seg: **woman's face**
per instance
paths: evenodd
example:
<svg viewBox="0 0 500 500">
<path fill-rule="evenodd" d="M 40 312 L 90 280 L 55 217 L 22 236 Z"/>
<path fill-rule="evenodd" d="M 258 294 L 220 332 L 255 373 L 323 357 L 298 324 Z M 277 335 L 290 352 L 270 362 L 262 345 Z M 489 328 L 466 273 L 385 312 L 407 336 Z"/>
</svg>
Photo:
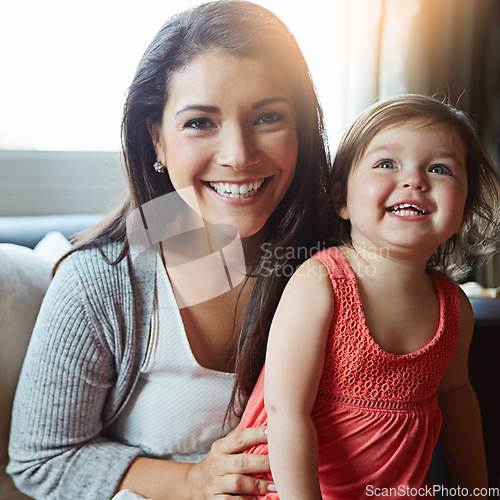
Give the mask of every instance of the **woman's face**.
<svg viewBox="0 0 500 500">
<path fill-rule="evenodd" d="M 295 112 L 290 91 L 283 73 L 271 65 L 261 60 L 239 57 L 220 52 L 209 52 L 195 57 L 186 68 L 173 74 L 170 86 L 170 94 L 165 108 L 161 127 L 150 127 L 157 157 L 166 167 L 172 183 L 176 191 L 192 187 L 203 218 L 213 224 L 228 224 L 237 228 L 242 238 L 254 235 L 262 228 L 289 188 L 295 173 L 298 147 Z"/>
</svg>

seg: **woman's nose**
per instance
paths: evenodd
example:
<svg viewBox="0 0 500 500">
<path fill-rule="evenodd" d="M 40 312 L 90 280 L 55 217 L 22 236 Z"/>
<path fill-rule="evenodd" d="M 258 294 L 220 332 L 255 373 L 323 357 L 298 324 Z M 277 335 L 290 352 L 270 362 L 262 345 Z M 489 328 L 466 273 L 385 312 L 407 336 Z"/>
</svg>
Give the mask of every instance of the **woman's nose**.
<svg viewBox="0 0 500 500">
<path fill-rule="evenodd" d="M 259 161 L 258 149 L 254 138 L 250 132 L 241 127 L 229 127 L 220 134 L 220 146 L 216 161 L 223 166 L 228 166 L 238 170 L 243 170 Z"/>
</svg>

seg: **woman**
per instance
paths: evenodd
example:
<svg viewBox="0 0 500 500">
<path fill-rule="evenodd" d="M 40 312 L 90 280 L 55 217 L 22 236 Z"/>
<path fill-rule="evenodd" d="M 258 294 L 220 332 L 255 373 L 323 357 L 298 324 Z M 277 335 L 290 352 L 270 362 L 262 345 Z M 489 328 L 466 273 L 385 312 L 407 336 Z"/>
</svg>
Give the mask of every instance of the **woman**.
<svg viewBox="0 0 500 500">
<path fill-rule="evenodd" d="M 293 269 L 319 247 L 320 206 L 328 165 L 321 110 L 302 54 L 289 30 L 268 10 L 246 1 L 215 1 L 174 17 L 163 26 L 142 58 L 126 99 L 122 130 L 124 155 L 130 191 L 124 203 L 97 227 L 80 240 L 58 268 L 39 315 L 20 380 L 14 408 L 8 470 L 19 489 L 36 498 L 109 498 L 124 488 L 153 499 L 211 498 L 216 495 L 252 495 L 267 491 L 270 483 L 250 477 L 250 473 L 268 471 L 267 457 L 242 455 L 242 450 L 266 440 L 263 428 L 236 431 L 223 438 L 251 391 L 262 365 L 268 328 L 279 297 Z M 243 251 L 245 280 L 232 279 L 228 291 L 217 290 L 200 300 L 190 296 L 180 306 L 184 276 L 173 278 L 179 268 L 205 256 L 221 252 L 240 237 Z M 192 253 L 200 233 L 191 227 L 207 227 L 208 251 Z M 168 226 L 161 236 L 151 236 L 153 220 L 155 227 Z M 235 370 L 242 395 L 232 395 Z M 202 215 L 203 224 L 192 226 L 184 221 Z M 229 226 L 237 229 L 238 238 L 226 231 Z M 198 284 L 203 287 L 207 280 L 200 274 Z"/>
</svg>

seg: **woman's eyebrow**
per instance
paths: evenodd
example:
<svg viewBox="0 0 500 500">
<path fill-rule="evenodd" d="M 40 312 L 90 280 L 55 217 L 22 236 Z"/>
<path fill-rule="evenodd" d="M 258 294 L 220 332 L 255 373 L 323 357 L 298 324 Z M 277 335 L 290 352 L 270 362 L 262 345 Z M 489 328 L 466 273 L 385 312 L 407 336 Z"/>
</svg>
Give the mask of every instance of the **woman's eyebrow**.
<svg viewBox="0 0 500 500">
<path fill-rule="evenodd" d="M 216 113 L 221 112 L 219 108 L 215 106 L 198 104 L 192 104 L 194 105 L 190 105 L 186 106 L 180 110 L 176 113 L 176 116 L 184 112 L 193 110 L 198 111 L 205 113 Z"/>
<path fill-rule="evenodd" d="M 257 109 L 265 106 L 269 104 L 272 104 L 278 102 L 282 102 L 290 105 L 290 103 L 288 99 L 284 97 L 269 97 L 271 98 L 266 98 L 258 101 L 256 102 L 252 105 L 252 109 Z"/>
</svg>

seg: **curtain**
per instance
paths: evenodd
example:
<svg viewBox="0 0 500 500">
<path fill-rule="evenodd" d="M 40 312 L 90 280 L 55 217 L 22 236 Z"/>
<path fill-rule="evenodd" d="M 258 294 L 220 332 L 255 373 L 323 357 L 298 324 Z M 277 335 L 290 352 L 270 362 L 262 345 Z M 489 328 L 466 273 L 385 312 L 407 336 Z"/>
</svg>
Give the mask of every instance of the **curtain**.
<svg viewBox="0 0 500 500">
<path fill-rule="evenodd" d="M 403 93 L 412 92 L 446 97 L 471 116 L 477 125 L 484 145 L 498 167 L 500 160 L 500 1 L 494 0 L 348 0 L 345 11 L 346 45 L 344 65 L 346 74 L 343 104 L 344 130 L 361 111 L 378 99 Z M 476 279 L 485 286 L 500 287 L 500 254 L 493 261 L 476 272 Z"/>
<path fill-rule="evenodd" d="M 346 21 L 346 48 L 344 53 L 345 79 L 343 118 L 344 116 L 344 129 L 367 107 L 379 99 L 393 95 L 409 92 L 406 75 L 407 71 L 407 56 L 410 40 L 408 28 L 413 22 L 419 10 L 419 0 L 346 0 L 345 11 Z"/>
</svg>

